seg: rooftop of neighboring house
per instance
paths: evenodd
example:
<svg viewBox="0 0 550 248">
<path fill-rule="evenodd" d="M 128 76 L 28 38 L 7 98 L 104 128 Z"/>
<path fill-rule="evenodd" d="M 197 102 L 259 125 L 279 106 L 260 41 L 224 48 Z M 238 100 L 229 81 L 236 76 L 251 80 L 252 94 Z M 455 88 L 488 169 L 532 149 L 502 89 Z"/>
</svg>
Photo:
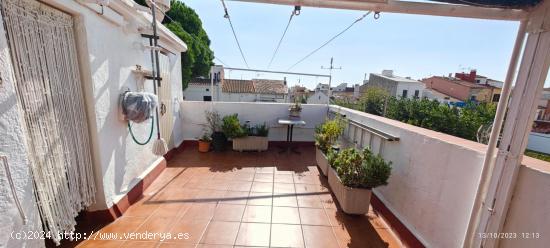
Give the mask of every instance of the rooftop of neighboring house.
<svg viewBox="0 0 550 248">
<path fill-rule="evenodd" d="M 371 75 L 374 75 L 391 80 L 393 81 L 407 83 L 420 83 L 419 81 L 412 79 L 409 77 L 404 77 L 396 76 L 393 72 L 393 70 L 384 70 L 380 73 L 371 73 Z"/>
<path fill-rule="evenodd" d="M 450 77 L 440 76 L 432 76 L 432 77 L 424 79 L 423 80 L 424 82 L 429 79 L 434 78 L 441 79 L 450 82 L 460 85 L 465 86 L 471 88 L 491 88 L 494 86 L 478 84 L 459 79 L 459 78 Z"/>
<path fill-rule="evenodd" d="M 429 91 L 432 96 L 439 99 L 445 99 L 451 102 L 461 102 L 461 100 L 448 95 L 438 91 L 434 89 L 426 89 L 426 91 Z"/>
<path fill-rule="evenodd" d="M 189 83 L 190 87 L 191 85 L 202 86 L 206 86 L 211 84 L 211 79 L 207 78 L 193 78 L 195 79 L 191 79 L 191 81 Z"/>
<path fill-rule="evenodd" d="M 281 80 L 277 80 L 257 79 L 252 79 L 254 87 L 256 93 L 263 94 L 286 94 L 288 93 L 288 89 L 286 84 L 285 81 Z"/>
<path fill-rule="evenodd" d="M 224 79 L 222 83 L 222 92 L 231 93 L 255 93 L 253 81 L 251 80 L 246 80 L 228 79 Z"/>
<path fill-rule="evenodd" d="M 283 80 L 256 79 L 248 80 L 224 79 L 222 83 L 222 92 L 231 93 L 246 93 L 269 94 L 288 94 L 288 88 Z"/>
</svg>

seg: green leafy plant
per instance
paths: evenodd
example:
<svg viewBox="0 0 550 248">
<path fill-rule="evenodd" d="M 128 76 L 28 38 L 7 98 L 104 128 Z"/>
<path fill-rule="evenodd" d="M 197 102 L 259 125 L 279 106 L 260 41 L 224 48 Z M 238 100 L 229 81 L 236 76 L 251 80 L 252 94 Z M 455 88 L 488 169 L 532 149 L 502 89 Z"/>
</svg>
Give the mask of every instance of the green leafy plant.
<svg viewBox="0 0 550 248">
<path fill-rule="evenodd" d="M 229 138 L 236 138 L 243 137 L 247 135 L 247 132 L 245 128 L 241 125 L 239 120 L 238 118 L 238 114 L 234 114 L 223 117 L 222 122 L 222 129 L 225 135 Z"/>
<path fill-rule="evenodd" d="M 492 103 L 488 103 L 466 102 L 463 106 L 458 107 L 448 104 L 442 104 L 436 100 L 399 98 L 389 96 L 385 90 L 375 87 L 370 87 L 358 101 L 353 102 L 341 100 L 335 100 L 335 104 L 345 107 L 354 109 L 400 121 L 409 124 L 448 134 L 470 140 L 477 141 L 476 136 L 477 130 L 483 125 L 489 124 L 493 121 L 496 111 L 496 104 Z"/>
<path fill-rule="evenodd" d="M 316 146 L 324 153 L 326 154 L 333 144 L 334 145 L 344 130 L 346 122 L 339 114 L 334 119 L 325 121 L 324 123 L 316 127 L 315 128 L 315 140 Z"/>
<path fill-rule="evenodd" d="M 255 134 L 256 136 L 267 137 L 269 133 L 269 129 L 266 123 L 264 121 L 264 123 L 256 125 L 254 128 L 255 130 Z"/>
<path fill-rule="evenodd" d="M 202 136 L 199 139 L 199 141 L 206 142 L 211 142 L 212 140 L 208 132 L 204 132 Z"/>
<path fill-rule="evenodd" d="M 387 181 L 391 173 L 391 162 L 386 162 L 380 155 L 376 155 L 371 152 L 370 149 L 366 148 L 361 152 L 353 148 L 347 148 L 336 154 L 330 154 L 329 162 L 336 171 L 343 185 L 353 188 L 362 188 L 371 189 L 383 185 L 387 185 Z"/>
</svg>

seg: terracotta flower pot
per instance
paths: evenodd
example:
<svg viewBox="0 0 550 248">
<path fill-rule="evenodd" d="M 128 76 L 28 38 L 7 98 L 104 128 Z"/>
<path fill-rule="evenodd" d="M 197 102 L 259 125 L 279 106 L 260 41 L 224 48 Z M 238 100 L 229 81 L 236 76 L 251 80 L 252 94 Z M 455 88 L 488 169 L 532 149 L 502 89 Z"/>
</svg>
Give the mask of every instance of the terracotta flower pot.
<svg viewBox="0 0 550 248">
<path fill-rule="evenodd" d="M 328 173 L 328 181 L 331 188 L 333 192 L 343 211 L 348 214 L 362 215 L 367 213 L 369 208 L 370 200 L 372 191 L 368 189 L 355 188 L 351 188 L 343 185 L 334 168 L 330 167 Z"/>
<path fill-rule="evenodd" d="M 200 141 L 199 139 L 198 144 L 198 148 L 199 152 L 203 152 L 204 153 L 209 151 L 210 149 L 210 142 L 206 141 Z"/>
<path fill-rule="evenodd" d="M 318 148 L 316 146 L 316 160 L 317 164 L 321 170 L 324 176 L 327 176 L 328 174 L 328 170 L 329 168 L 327 156 Z"/>
</svg>

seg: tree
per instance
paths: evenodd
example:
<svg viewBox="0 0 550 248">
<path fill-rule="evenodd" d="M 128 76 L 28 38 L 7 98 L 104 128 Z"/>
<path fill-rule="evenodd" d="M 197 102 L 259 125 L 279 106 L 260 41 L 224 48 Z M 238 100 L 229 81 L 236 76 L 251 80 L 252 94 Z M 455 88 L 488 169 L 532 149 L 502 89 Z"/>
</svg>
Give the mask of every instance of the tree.
<svg viewBox="0 0 550 248">
<path fill-rule="evenodd" d="M 172 0 L 171 3 L 171 8 L 166 12 L 166 16 L 163 21 L 163 24 L 187 44 L 188 48 L 187 52 L 181 54 L 182 82 L 183 90 L 185 90 L 189 82 L 192 78 L 203 76 L 208 76 L 210 68 L 213 64 L 214 54 L 210 47 L 210 40 L 205 30 L 203 29 L 201 20 L 195 11 L 180 1 Z M 138 4 L 146 6 L 145 0 L 133 0 Z"/>
<path fill-rule="evenodd" d="M 384 114 L 384 110 L 385 102 L 389 99 L 389 95 L 385 89 L 378 87 L 369 87 L 361 98 L 360 101 L 364 107 L 363 111 L 369 113 L 382 116 Z"/>
<path fill-rule="evenodd" d="M 337 101 L 336 104 L 346 107 L 356 109 L 373 114 L 379 115 L 413 125 L 456 136 L 471 140 L 476 141 L 476 133 L 480 126 L 489 124 L 493 121 L 496 110 L 496 105 L 491 103 L 481 103 L 467 102 L 465 106 L 461 108 L 445 104 L 442 104 L 435 100 L 399 98 L 389 96 L 385 90 L 380 88 L 372 87 L 367 90 L 366 94 L 362 97 L 358 103 L 354 103 L 343 101 Z"/>
</svg>

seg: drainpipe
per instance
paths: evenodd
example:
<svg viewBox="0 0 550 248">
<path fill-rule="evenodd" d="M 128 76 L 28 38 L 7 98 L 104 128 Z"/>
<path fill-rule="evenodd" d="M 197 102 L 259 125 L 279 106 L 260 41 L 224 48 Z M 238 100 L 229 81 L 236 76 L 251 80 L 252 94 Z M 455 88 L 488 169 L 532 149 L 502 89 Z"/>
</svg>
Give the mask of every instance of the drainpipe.
<svg viewBox="0 0 550 248">
<path fill-rule="evenodd" d="M 480 181 L 472 210 L 464 244 L 463 247 L 473 247 L 476 236 L 474 232 L 479 224 L 481 213 L 485 208 L 483 206 L 486 199 L 488 188 L 495 162 L 495 156 L 502 126 L 508 105 L 517 66 L 525 38 L 527 24 L 527 20 L 522 20 L 520 23 L 508 69 L 504 84 L 501 93 L 501 97 L 498 104 L 489 142 L 487 148 L 486 157 L 485 155 Z"/>
</svg>

